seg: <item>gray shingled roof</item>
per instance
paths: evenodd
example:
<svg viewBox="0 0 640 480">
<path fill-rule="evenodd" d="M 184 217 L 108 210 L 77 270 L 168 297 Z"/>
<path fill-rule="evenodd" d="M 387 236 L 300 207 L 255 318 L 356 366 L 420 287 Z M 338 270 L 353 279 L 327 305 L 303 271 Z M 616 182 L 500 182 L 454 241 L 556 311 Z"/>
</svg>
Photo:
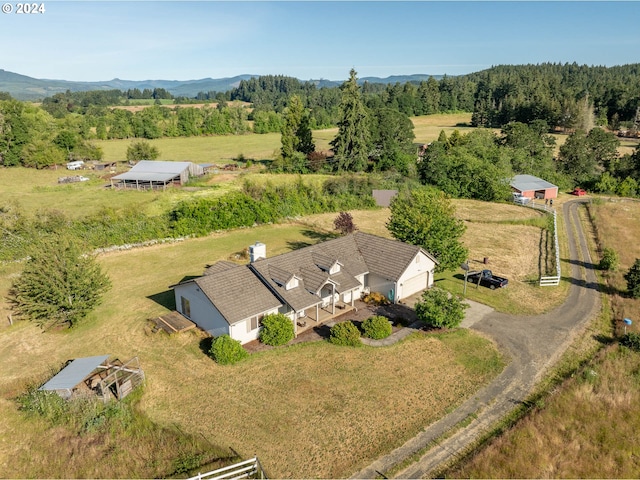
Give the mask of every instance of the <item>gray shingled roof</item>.
<svg viewBox="0 0 640 480">
<path fill-rule="evenodd" d="M 215 274 L 228 270 L 239 265 L 232 262 L 226 261 L 219 261 L 212 265 L 209 265 L 205 268 L 204 275 L 208 275 Z"/>
<path fill-rule="evenodd" d="M 40 390 L 49 391 L 66 390 L 71 390 L 92 374 L 94 370 L 108 359 L 111 355 L 101 355 L 97 356 L 80 358 L 74 360 L 57 374 L 38 389 Z"/>
<path fill-rule="evenodd" d="M 219 262 L 207 268 L 205 276 L 185 282 L 195 282 L 231 324 L 280 306 L 285 302 L 297 312 L 320 304 L 323 300 L 317 295 L 322 287 L 329 282 L 336 285 L 336 289 L 340 294 L 357 288 L 362 284 L 354 277 L 370 272 L 397 281 L 420 250 L 437 264 L 436 259 L 418 246 L 409 245 L 402 242 L 359 232 L 269 258 L 260 259 L 247 266 L 237 266 L 228 262 Z M 294 275 L 300 279 L 299 286 L 286 290 L 285 285 Z M 326 270 L 337 262 L 342 266 L 339 272 L 331 274 Z"/>
<path fill-rule="evenodd" d="M 232 268 L 222 269 L 211 275 L 205 275 L 196 279 L 185 282 L 195 282 L 202 291 L 216 307 L 230 325 L 250 317 L 263 313 L 268 310 L 282 306 L 280 301 L 255 275 L 247 265 L 237 265 Z"/>
<path fill-rule="evenodd" d="M 559 188 L 555 185 L 551 184 L 551 183 L 539 178 L 532 175 L 515 175 L 513 179 L 509 185 L 520 191 L 527 191 L 544 190 L 552 188 Z"/>
<path fill-rule="evenodd" d="M 356 232 L 353 236 L 360 252 L 369 269 L 370 272 L 392 280 L 397 281 L 420 250 L 437 264 L 437 260 L 427 252 L 422 249 L 418 246 L 408 244 L 398 241 L 360 232 Z"/>
</svg>

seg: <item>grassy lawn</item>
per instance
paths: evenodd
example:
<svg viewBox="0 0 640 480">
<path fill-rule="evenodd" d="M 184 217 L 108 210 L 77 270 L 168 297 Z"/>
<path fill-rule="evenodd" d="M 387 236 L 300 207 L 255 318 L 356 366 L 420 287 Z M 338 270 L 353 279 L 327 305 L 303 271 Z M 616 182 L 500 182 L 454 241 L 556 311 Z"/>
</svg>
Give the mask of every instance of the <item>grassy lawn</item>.
<svg viewBox="0 0 640 480">
<path fill-rule="evenodd" d="M 436 335 L 418 334 L 389 348 L 339 348 L 323 342 L 272 350 L 254 355 L 247 361 L 232 367 L 220 367 L 202 352 L 203 336 L 193 331 L 177 336 L 150 333 L 147 320 L 173 307 L 172 295 L 168 294 L 168 286 L 188 276 L 201 274 L 204 264 L 228 258 L 257 239 L 267 244 L 269 256 L 282 253 L 301 241 L 314 243 L 315 237 L 305 225 L 292 224 L 256 227 L 178 243 L 103 255 L 99 259 L 113 281 L 113 288 L 85 324 L 72 331 L 43 333 L 30 324 L 22 323 L 0 329 L 0 358 L 3 365 L 12 365 L 0 375 L 0 416 L 6 420 L 0 423 L 0 462 L 7 477 L 43 476 L 31 462 L 36 458 L 38 465 L 53 465 L 46 476 L 76 476 L 65 465 L 53 460 L 71 454 L 84 440 L 70 436 L 58 428 L 53 433 L 37 419 L 25 423 L 10 399 L 32 381 L 45 379 L 50 370 L 69 358 L 109 353 L 125 360 L 138 354 L 148 380 L 140 407 L 148 417 L 163 427 L 177 426 L 180 430 L 218 445 L 231 446 L 245 458 L 257 454 L 272 477 L 341 477 L 349 474 L 418 433 L 425 426 L 468 397 L 501 370 L 503 365 L 493 345 L 465 331 Z M 19 264 L 0 265 L 0 288 L 5 292 Z M 97 472 L 76 465 L 77 471 L 90 472 L 90 476 L 113 476 L 107 469 Z M 48 438 L 54 433 L 60 442 L 54 450 L 50 441 L 39 441 L 40 436 Z M 110 455 L 99 445 L 93 446 L 100 453 Z M 149 458 L 132 462 L 153 461 Z"/>
</svg>

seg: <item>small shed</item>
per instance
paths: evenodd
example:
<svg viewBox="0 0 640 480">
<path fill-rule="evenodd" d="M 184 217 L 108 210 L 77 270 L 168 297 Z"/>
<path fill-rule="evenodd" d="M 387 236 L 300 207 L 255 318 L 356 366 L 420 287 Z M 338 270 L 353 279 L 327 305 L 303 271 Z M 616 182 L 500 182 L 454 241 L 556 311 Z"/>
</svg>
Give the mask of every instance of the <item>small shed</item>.
<svg viewBox="0 0 640 480">
<path fill-rule="evenodd" d="M 98 171 L 107 170 L 115 171 L 117 167 L 117 162 L 113 161 L 109 161 L 111 162 L 94 162 L 93 165 L 93 169 Z"/>
<path fill-rule="evenodd" d="M 148 160 L 142 160 L 135 165 L 127 172 L 115 176 L 111 178 L 111 186 L 125 188 L 148 189 L 165 188 L 171 185 L 183 185 L 188 181 L 190 176 L 200 176 L 204 173 L 202 167 L 191 162 L 152 161 Z"/>
<path fill-rule="evenodd" d="M 75 359 L 71 361 L 57 374 L 38 389 L 42 391 L 54 392 L 67 400 L 79 396 L 95 396 L 106 401 L 112 398 L 121 399 L 125 397 L 137 386 L 144 382 L 144 373 L 140 367 L 137 356 L 124 363 L 116 359 L 110 360 L 111 355 L 100 355 Z"/>
<path fill-rule="evenodd" d="M 519 193 L 525 197 L 540 199 L 552 199 L 557 198 L 558 190 L 558 186 L 554 185 L 547 181 L 532 175 L 515 175 L 510 183 L 510 185 L 513 191 Z"/>
<path fill-rule="evenodd" d="M 389 207 L 392 200 L 398 193 L 398 190 L 373 190 L 372 195 L 375 200 L 377 205 L 383 207 Z"/>
</svg>

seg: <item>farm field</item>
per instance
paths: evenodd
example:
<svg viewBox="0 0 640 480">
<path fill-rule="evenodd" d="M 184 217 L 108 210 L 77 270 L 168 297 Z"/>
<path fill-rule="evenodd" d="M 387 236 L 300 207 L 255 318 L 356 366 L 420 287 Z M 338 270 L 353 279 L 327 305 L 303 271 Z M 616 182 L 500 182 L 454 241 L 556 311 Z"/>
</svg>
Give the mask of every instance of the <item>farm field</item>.
<svg viewBox="0 0 640 480">
<path fill-rule="evenodd" d="M 49 442 L 37 441 L 47 430 L 42 421 L 28 420 L 34 428 L 21 428 L 24 421 L 11 398 L 31 381 L 43 379 L 49 371 L 71 357 L 110 353 L 122 359 L 138 354 L 148 379 L 139 408 L 161 426 L 178 426 L 180 430 L 219 445 L 231 446 L 243 456 L 258 455 L 272 477 L 344 477 L 412 435 L 478 389 L 501 370 L 502 363 L 492 344 L 463 331 L 440 335 L 417 335 L 388 349 L 337 349 L 323 342 L 273 350 L 252 356 L 248 361 L 233 367 L 220 367 L 202 352 L 203 337 L 192 331 L 174 337 L 148 333 L 147 320 L 173 307 L 168 286 L 189 275 L 199 275 L 204 265 L 230 256 L 259 239 L 267 244 L 269 256 L 282 253 L 298 242 L 314 243 L 317 235 L 308 232 L 325 231 L 333 219 L 329 214 L 305 218 L 305 223 L 255 227 L 183 242 L 103 255 L 99 258 L 115 285 L 86 324 L 70 332 L 42 334 L 35 326 L 22 323 L 0 329 L 0 360 L 13 366 L 0 374 L 0 412 L 6 420 L 0 427 L 0 438 L 12 440 L 0 456 L 0 464 L 8 476 L 73 476 L 66 466 L 52 461 L 58 472 L 33 471 L 34 465 L 47 465 Z M 537 213 L 520 207 L 467 201 L 458 203 L 458 214 L 468 222 L 470 239 L 479 225 L 495 231 L 497 222 L 526 220 Z M 502 224 L 506 251 L 532 255 L 524 264 L 535 265 L 537 256 L 531 244 L 522 242 L 522 235 L 537 239 L 539 228 L 517 224 Z M 357 225 L 364 231 L 382 234 L 387 210 L 352 212 Z M 19 264 L 8 264 L 0 266 L 0 291 L 6 292 L 12 277 L 21 269 Z M 56 453 L 82 447 L 57 427 L 55 433 L 63 443 Z M 551 292 L 525 283 L 519 288 L 540 291 L 540 299 Z M 512 286 L 497 294 L 516 292 L 518 278 L 511 274 Z M 487 246 L 474 239 L 474 246 L 480 253 Z M 106 454 L 94 445 L 93 457 Z M 489 289 L 478 289 L 477 295 L 489 295 Z M 89 476 L 102 476 L 98 471 L 86 470 Z M 29 445 L 29 455 L 24 455 L 23 445 Z M 496 257 L 491 262 L 510 262 Z M 224 402 L 211 402 L 224 397 Z"/>
<path fill-rule="evenodd" d="M 453 478 L 635 478 L 640 470 L 640 420 L 637 413 L 640 408 L 640 392 L 638 388 L 638 373 L 640 369 L 640 355 L 620 347 L 616 344 L 608 345 L 605 337 L 605 345 L 597 355 L 546 399 L 542 408 L 537 409 L 477 454 L 466 464 L 448 473 Z M 637 321 L 640 316 L 640 301 L 625 297 L 626 284 L 623 275 L 640 255 L 640 248 L 635 240 L 640 232 L 640 203 L 627 199 L 605 199 L 590 206 L 601 246 L 613 248 L 620 256 L 620 268 L 612 274 L 605 276 L 611 296 L 608 301 L 613 311 L 613 319 L 617 334 L 624 334 L 622 318 L 631 318 L 635 323 L 626 330 L 639 332 Z"/>
<path fill-rule="evenodd" d="M 279 132 L 267 134 L 249 134 L 237 136 L 223 136 L 167 138 L 148 140 L 151 144 L 157 147 L 160 153 L 159 160 L 174 161 L 192 161 L 196 163 L 214 163 L 222 165 L 233 162 L 241 153 L 248 159 L 259 161 L 264 160 L 271 160 L 279 151 L 281 147 Z M 440 114 L 427 116 L 413 117 L 415 138 L 415 143 L 427 143 L 436 139 L 443 128 L 448 134 L 457 128 L 461 132 L 472 129 L 468 125 L 471 118 L 470 112 L 461 114 Z M 104 150 L 104 161 L 121 161 L 126 159 L 126 150 L 134 139 L 124 140 L 106 140 L 93 142 Z M 329 142 L 334 138 L 337 132 L 337 128 L 312 131 L 317 151 L 326 150 L 330 148 Z"/>
</svg>

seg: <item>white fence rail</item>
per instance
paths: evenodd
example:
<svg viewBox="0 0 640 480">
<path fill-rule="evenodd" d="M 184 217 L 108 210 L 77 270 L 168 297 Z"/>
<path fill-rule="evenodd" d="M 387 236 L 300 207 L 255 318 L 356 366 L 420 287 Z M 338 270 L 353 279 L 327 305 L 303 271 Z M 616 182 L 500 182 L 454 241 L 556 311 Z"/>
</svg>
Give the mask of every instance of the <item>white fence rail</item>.
<svg viewBox="0 0 640 480">
<path fill-rule="evenodd" d="M 248 460 L 235 464 L 212 471 L 189 478 L 188 480 L 227 480 L 247 478 L 254 478 L 267 479 L 257 457 L 255 457 Z"/>
<path fill-rule="evenodd" d="M 552 213 L 554 226 L 554 239 L 555 261 L 555 267 L 556 275 L 550 276 L 540 276 L 539 283 L 540 286 L 555 286 L 559 285 L 561 276 L 560 252 L 559 248 L 557 224 L 557 217 L 556 210 L 546 204 L 538 204 L 534 201 L 533 201 L 525 206 L 547 212 Z"/>
</svg>

